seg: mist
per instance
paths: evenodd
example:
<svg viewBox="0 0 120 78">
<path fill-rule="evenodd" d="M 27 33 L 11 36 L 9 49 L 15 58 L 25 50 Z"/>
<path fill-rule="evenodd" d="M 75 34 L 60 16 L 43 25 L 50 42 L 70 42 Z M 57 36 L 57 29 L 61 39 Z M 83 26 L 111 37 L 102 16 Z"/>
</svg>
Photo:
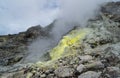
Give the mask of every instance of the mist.
<svg viewBox="0 0 120 78">
<path fill-rule="evenodd" d="M 114 1 L 112 0 L 88 0 L 90 1 L 86 0 L 73 0 L 75 1 L 71 0 L 60 0 L 59 3 L 60 3 L 59 8 L 59 12 L 56 19 L 57 21 L 55 22 L 55 26 L 52 32 L 53 32 L 53 33 L 59 41 L 59 38 L 61 38 L 61 36 L 65 35 L 65 34 L 76 26 L 79 27 L 86 27 L 87 23 L 89 19 L 94 19 L 100 12 L 100 7 L 107 2 Z M 117 0 L 113 0 L 115 1 Z"/>
<path fill-rule="evenodd" d="M 74 28 L 74 26 L 78 26 L 82 28 L 82 27 L 86 27 L 87 22 L 88 20 L 93 18 L 97 16 L 95 15 L 98 15 L 100 10 L 101 5 L 102 5 L 107 2 L 114 1 L 120 1 L 118 0 L 59 0 L 59 12 L 55 20 L 57 21 L 54 23 L 54 27 L 52 31 L 50 32 L 53 36 L 52 40 L 51 38 L 46 39 L 46 38 L 36 40 L 36 41 L 29 46 L 29 54 L 27 58 L 26 62 L 35 62 L 40 61 L 40 57 L 50 49 L 54 47 L 64 35 Z"/>
</svg>

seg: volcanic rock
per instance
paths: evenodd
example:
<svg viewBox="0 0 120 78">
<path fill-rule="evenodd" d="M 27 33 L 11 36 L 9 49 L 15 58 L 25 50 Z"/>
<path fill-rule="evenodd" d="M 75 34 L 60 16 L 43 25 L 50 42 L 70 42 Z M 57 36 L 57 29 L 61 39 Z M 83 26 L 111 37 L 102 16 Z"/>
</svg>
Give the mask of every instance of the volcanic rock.
<svg viewBox="0 0 120 78">
<path fill-rule="evenodd" d="M 55 70 L 55 74 L 59 77 L 72 77 L 74 74 L 75 70 L 73 68 L 67 67 L 61 67 Z"/>
<path fill-rule="evenodd" d="M 65 36 L 63 38 L 62 44 L 58 44 L 57 47 L 59 48 L 55 49 L 51 49 L 49 52 L 42 57 L 45 58 L 45 61 L 41 61 L 33 64 L 27 65 L 29 64 L 20 64 L 22 60 L 26 57 L 28 48 L 26 47 L 28 46 L 37 39 L 39 38 L 40 39 L 44 37 L 46 38 L 52 37 L 50 32 L 54 26 L 53 27 L 54 22 L 48 26 L 44 28 L 38 25 L 30 28 L 27 31 L 18 33 L 19 34 L 12 34 L 0 36 L 0 78 L 28 78 L 26 77 L 35 78 L 42 78 L 40 77 L 47 78 L 119 78 L 120 72 L 120 10 L 120 2 L 110 2 L 103 6 L 101 12 L 102 10 L 102 14 L 100 15 L 101 19 L 90 20 L 87 25 L 87 26 L 83 32 L 82 33 L 84 34 L 79 34 L 82 29 L 82 28 L 78 29 L 74 29 L 69 33 Z M 83 33 L 88 31 L 90 30 L 90 32 L 88 33 Z M 50 56 L 50 59 L 46 59 L 49 58 Z M 84 38 L 82 37 L 85 36 Z M 50 52 L 53 51 L 52 53 Z M 49 70 L 52 69 L 54 70 Z"/>
<path fill-rule="evenodd" d="M 101 74 L 101 72 L 87 71 L 89 72 L 86 72 L 80 75 L 78 78 L 99 78 Z"/>
<path fill-rule="evenodd" d="M 115 21 L 116 21 L 120 22 L 120 7 L 119 9 L 120 5 L 120 2 L 112 2 L 108 3 L 102 7 L 101 11 L 111 19 Z"/>
</svg>

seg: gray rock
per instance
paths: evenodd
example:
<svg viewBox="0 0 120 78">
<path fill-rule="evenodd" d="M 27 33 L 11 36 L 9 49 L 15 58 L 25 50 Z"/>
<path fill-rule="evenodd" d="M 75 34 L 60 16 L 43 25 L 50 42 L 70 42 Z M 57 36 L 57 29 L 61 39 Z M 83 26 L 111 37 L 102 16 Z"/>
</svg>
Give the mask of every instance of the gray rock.
<svg viewBox="0 0 120 78">
<path fill-rule="evenodd" d="M 88 69 L 94 68 L 92 69 L 104 68 L 104 64 L 100 61 L 95 61 L 95 62 L 88 64 L 87 64 L 84 66 Z"/>
<path fill-rule="evenodd" d="M 99 78 L 101 74 L 101 72 L 87 71 L 89 72 L 86 72 L 80 75 L 78 78 Z"/>
<path fill-rule="evenodd" d="M 120 68 L 118 67 L 107 67 L 107 73 L 113 78 L 115 78 L 120 77 Z"/>
<path fill-rule="evenodd" d="M 119 9 L 120 5 L 120 2 L 110 2 L 108 3 L 102 7 L 101 11 L 107 16 L 111 19 L 115 21 L 120 21 L 120 7 Z"/>
<path fill-rule="evenodd" d="M 39 77 L 44 78 L 46 78 L 46 76 L 47 75 L 43 74 Z"/>
<path fill-rule="evenodd" d="M 37 26 L 36 26 L 29 28 L 26 32 L 26 36 L 24 37 L 29 38 L 33 38 L 33 39 L 43 34 L 44 33 L 43 28 L 39 25 Z"/>
<path fill-rule="evenodd" d="M 46 77 L 49 78 L 54 78 L 54 74 L 50 74 Z"/>
<path fill-rule="evenodd" d="M 120 26 L 119 28 L 120 24 L 120 23 L 112 21 L 111 20 L 107 18 L 103 15 L 102 17 L 104 18 L 101 20 L 99 20 L 91 22 L 88 23 L 88 27 L 90 27 L 94 29 L 94 31 L 92 32 L 87 36 L 85 41 L 84 42 L 88 44 L 90 44 L 88 45 L 92 48 L 96 48 L 98 46 L 106 44 L 120 41 L 120 34 L 119 36 L 120 32 L 119 33 L 120 29 Z"/>
<path fill-rule="evenodd" d="M 111 63 L 109 64 L 115 64 L 119 62 L 120 62 L 120 43 L 116 43 L 118 44 L 114 44 L 105 49 L 105 53 L 104 57 Z"/>
<path fill-rule="evenodd" d="M 87 62 L 93 59 L 92 56 L 88 55 L 83 55 L 85 56 L 79 56 L 79 57 L 81 61 L 81 64 L 83 62 Z"/>
<path fill-rule="evenodd" d="M 48 28 L 50 27 L 46 28 L 48 27 L 44 28 L 39 25 L 36 26 L 34 26 L 28 29 L 25 33 L 26 34 L 25 37 L 27 38 L 36 39 L 37 37 L 41 37 L 41 36 L 45 37 L 46 35 L 46 38 L 49 34 L 49 30 L 48 32 L 49 29 Z"/>
<path fill-rule="evenodd" d="M 67 67 L 60 67 L 55 70 L 55 74 L 59 77 L 70 77 L 74 75 L 75 70 L 73 68 Z"/>
<path fill-rule="evenodd" d="M 83 64 L 81 64 L 77 67 L 77 71 L 80 73 L 83 72 L 86 68 Z"/>
</svg>

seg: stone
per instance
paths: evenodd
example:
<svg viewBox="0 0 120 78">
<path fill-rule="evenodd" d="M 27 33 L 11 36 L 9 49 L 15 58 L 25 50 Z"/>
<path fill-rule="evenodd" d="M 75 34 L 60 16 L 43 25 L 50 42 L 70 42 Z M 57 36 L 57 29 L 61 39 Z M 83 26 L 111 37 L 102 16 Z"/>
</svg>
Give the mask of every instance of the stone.
<svg viewBox="0 0 120 78">
<path fill-rule="evenodd" d="M 100 61 L 98 61 L 88 64 L 87 64 L 84 66 L 88 69 L 94 68 L 92 69 L 99 69 L 97 68 L 101 69 L 99 68 L 104 68 L 104 64 Z"/>
<path fill-rule="evenodd" d="M 40 74 L 40 78 L 46 78 L 46 74 L 42 74 L 41 76 Z"/>
<path fill-rule="evenodd" d="M 44 31 L 44 28 L 43 28 L 39 25 L 35 26 L 34 26 L 30 28 L 25 32 L 26 36 L 24 37 L 29 38 L 30 38 L 34 39 L 40 36 L 47 36 L 48 35 L 47 31 Z"/>
<path fill-rule="evenodd" d="M 81 64 L 77 67 L 77 71 L 80 73 L 83 72 L 86 68 L 83 64 Z"/>
<path fill-rule="evenodd" d="M 20 55 L 20 54 L 16 56 L 11 58 L 7 59 L 6 65 L 12 65 L 20 61 L 23 57 L 23 55 Z"/>
<path fill-rule="evenodd" d="M 50 74 L 46 77 L 49 78 L 54 78 L 54 74 Z"/>
<path fill-rule="evenodd" d="M 79 56 L 79 58 L 81 61 L 82 62 L 87 62 L 93 59 L 92 56 L 88 55 L 83 55 L 85 56 Z"/>
<path fill-rule="evenodd" d="M 110 2 L 108 3 L 101 8 L 102 14 L 103 12 L 106 16 L 115 21 L 120 21 L 120 7 L 119 9 L 120 5 L 120 2 Z"/>
<path fill-rule="evenodd" d="M 27 78 L 31 78 L 33 74 L 32 73 L 28 73 L 26 77 Z"/>
<path fill-rule="evenodd" d="M 107 73 L 113 78 L 115 78 L 120 77 L 120 68 L 118 67 L 107 67 Z"/>
<path fill-rule="evenodd" d="M 101 74 L 101 72 L 87 71 L 89 72 L 86 72 L 82 74 L 79 76 L 77 77 L 80 78 L 99 78 Z"/>
<path fill-rule="evenodd" d="M 26 78 L 28 76 L 25 75 L 23 70 L 21 71 L 10 73 L 6 73 L 1 76 L 0 77 L 1 78 Z M 29 73 L 29 75 L 30 75 L 30 74 Z"/>
<path fill-rule="evenodd" d="M 60 67 L 55 70 L 55 74 L 59 77 L 72 77 L 74 74 L 75 70 L 74 69 L 69 67 L 63 66 L 64 67 Z"/>
<path fill-rule="evenodd" d="M 106 52 L 105 58 L 111 62 L 120 62 L 120 43 L 116 43 L 118 44 L 114 44 L 105 49 L 105 54 Z"/>
</svg>

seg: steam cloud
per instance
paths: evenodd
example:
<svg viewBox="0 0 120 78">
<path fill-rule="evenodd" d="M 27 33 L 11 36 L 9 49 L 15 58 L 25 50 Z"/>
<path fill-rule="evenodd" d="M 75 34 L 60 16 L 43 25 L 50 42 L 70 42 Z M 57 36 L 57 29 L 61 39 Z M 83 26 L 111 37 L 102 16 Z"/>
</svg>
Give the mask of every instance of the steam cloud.
<svg viewBox="0 0 120 78">
<path fill-rule="evenodd" d="M 88 20 L 95 17 L 98 13 L 101 5 L 102 4 L 106 2 L 113 1 L 120 1 L 120 0 L 1 0 L 0 3 L 0 34 L 4 34 L 13 33 L 19 32 L 25 30 L 30 26 L 40 24 L 44 26 L 50 23 L 54 20 L 56 19 L 57 20 L 55 24 L 55 26 L 52 31 L 51 34 L 53 34 L 54 38 L 45 39 L 47 38 L 45 38 L 36 40 L 36 41 L 29 46 L 29 56 L 24 60 L 27 62 L 35 62 L 40 60 L 40 56 L 44 54 L 49 49 L 54 47 L 63 35 L 73 28 L 75 26 L 85 27 Z M 6 32 L 6 30 L 9 30 L 9 32 Z"/>
<path fill-rule="evenodd" d="M 91 1 L 83 0 L 50 0 L 19 0 L 21 1 L 15 0 L 0 0 L 0 34 L 11 34 L 21 32 L 19 31 L 24 31 L 31 26 L 41 24 L 39 25 L 45 26 L 51 23 L 56 18 L 57 14 L 59 18 L 60 19 L 64 20 L 64 22 L 73 24 L 73 23 L 78 25 L 79 24 L 85 24 L 85 20 L 86 21 L 96 13 L 93 12 L 99 5 L 100 4 L 106 1 L 113 1 L 111 0 L 89 0 Z M 116 1 L 120 1 L 118 0 L 113 0 Z M 91 13 L 88 13 L 89 12 Z"/>
<path fill-rule="evenodd" d="M 30 54 L 27 58 L 27 61 L 32 62 L 38 61 L 40 60 L 40 56 L 44 53 L 48 50 L 48 49 L 53 48 L 49 46 L 54 46 L 53 43 L 56 44 L 61 37 L 75 26 L 78 26 L 85 27 L 88 20 L 95 17 L 98 13 L 101 5 L 105 3 L 105 2 L 114 1 L 120 1 L 118 0 L 60 0 L 59 3 L 59 7 L 60 7 L 58 16 L 56 20 L 57 20 L 54 25 L 55 25 L 55 26 L 52 31 L 53 36 L 54 34 L 54 39 L 42 39 L 38 40 L 32 44 L 31 44 L 29 52 L 30 52 Z M 32 60 L 31 58 L 32 56 Z"/>
</svg>

